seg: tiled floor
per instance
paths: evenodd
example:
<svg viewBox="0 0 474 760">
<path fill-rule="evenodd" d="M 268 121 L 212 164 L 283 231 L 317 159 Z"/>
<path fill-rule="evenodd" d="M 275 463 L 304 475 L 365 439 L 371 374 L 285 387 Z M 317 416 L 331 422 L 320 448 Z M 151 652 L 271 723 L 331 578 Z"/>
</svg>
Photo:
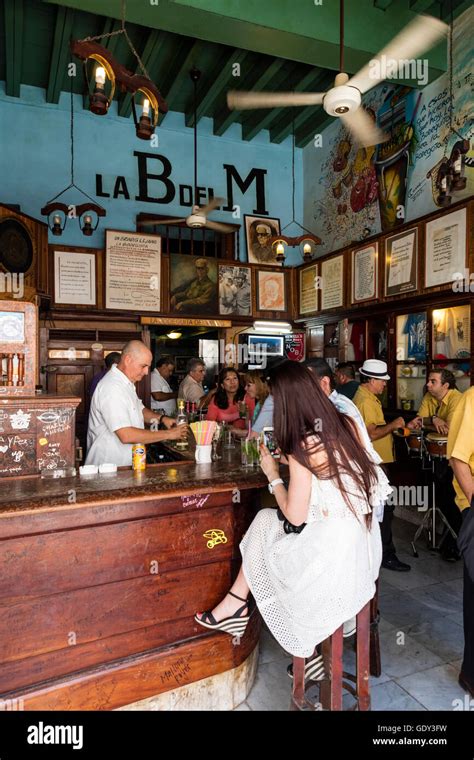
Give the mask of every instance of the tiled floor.
<svg viewBox="0 0 474 760">
<path fill-rule="evenodd" d="M 426 550 L 424 540 L 418 543 L 419 559 L 412 556 L 410 542 L 415 529 L 413 525 L 400 520 L 394 520 L 394 536 L 399 558 L 412 566 L 410 573 L 399 573 L 382 569 L 380 585 L 380 632 L 382 667 L 381 678 L 371 678 L 372 710 L 385 711 L 401 710 L 406 711 L 452 710 L 464 702 L 465 694 L 457 682 L 463 649 L 462 606 L 462 562 L 448 563 Z M 255 683 L 247 699 L 236 710 L 288 711 L 292 683 L 285 672 L 290 659 L 265 629 L 261 638 L 259 667 Z M 346 642 L 344 661 L 345 668 L 352 673 L 355 654 L 350 644 Z"/>
</svg>

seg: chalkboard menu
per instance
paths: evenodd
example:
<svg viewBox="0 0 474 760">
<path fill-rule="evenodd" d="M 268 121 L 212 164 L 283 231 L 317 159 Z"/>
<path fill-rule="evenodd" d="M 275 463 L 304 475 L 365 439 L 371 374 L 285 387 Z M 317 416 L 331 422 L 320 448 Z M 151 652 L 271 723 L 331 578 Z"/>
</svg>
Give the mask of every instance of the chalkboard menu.
<svg viewBox="0 0 474 760">
<path fill-rule="evenodd" d="M 52 470 L 74 465 L 75 437 L 75 411 L 81 399 L 75 397 L 43 396 L 44 397 L 0 398 L 0 477 L 14 477 L 26 475 L 39 475 L 42 470 Z"/>
</svg>

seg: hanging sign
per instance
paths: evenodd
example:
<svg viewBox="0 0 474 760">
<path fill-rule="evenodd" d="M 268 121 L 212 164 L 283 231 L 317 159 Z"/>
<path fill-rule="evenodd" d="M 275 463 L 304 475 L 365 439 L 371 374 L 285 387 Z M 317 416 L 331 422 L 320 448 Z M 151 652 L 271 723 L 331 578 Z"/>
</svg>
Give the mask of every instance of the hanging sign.
<svg viewBox="0 0 474 760">
<path fill-rule="evenodd" d="M 300 333 L 295 333 L 284 335 L 284 352 L 287 359 L 300 362 L 304 360 L 305 356 L 305 332 L 298 332 Z"/>
</svg>

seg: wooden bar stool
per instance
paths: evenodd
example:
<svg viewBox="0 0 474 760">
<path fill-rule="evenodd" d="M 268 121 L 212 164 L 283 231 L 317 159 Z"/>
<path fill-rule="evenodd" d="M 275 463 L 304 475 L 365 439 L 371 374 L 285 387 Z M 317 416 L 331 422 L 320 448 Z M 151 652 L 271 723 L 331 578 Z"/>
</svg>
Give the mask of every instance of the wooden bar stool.
<svg viewBox="0 0 474 760">
<path fill-rule="evenodd" d="M 293 657 L 293 686 L 290 710 L 312 709 L 317 710 L 342 711 L 343 688 L 355 697 L 355 703 L 351 710 L 370 711 L 370 694 L 369 690 L 370 658 L 371 605 L 369 601 L 358 613 L 356 619 L 356 675 L 350 674 L 343 671 L 343 626 L 341 626 L 321 644 L 321 654 L 323 658 L 326 677 L 319 682 L 319 701 L 315 702 L 307 698 L 308 689 L 315 686 L 317 682 L 311 680 L 305 683 L 305 658 Z"/>
</svg>

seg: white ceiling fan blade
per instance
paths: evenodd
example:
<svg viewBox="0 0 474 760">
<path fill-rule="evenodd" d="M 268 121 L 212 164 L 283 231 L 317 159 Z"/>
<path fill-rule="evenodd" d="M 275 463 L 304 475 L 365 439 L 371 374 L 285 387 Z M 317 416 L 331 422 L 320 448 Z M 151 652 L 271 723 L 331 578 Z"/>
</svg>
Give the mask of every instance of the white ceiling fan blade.
<svg viewBox="0 0 474 760">
<path fill-rule="evenodd" d="M 428 50 L 445 36 L 449 28 L 447 24 L 440 20 L 430 16 L 420 15 L 410 23 L 380 52 L 375 56 L 356 74 L 349 80 L 348 85 L 356 88 L 363 94 L 386 78 L 386 67 L 389 61 L 403 61 L 415 59 L 421 54 Z"/>
<path fill-rule="evenodd" d="M 219 198 L 215 198 L 210 199 L 208 203 L 204 206 L 199 208 L 198 213 L 205 216 L 209 214 L 212 211 L 220 206 L 225 203 L 225 199 Z"/>
<path fill-rule="evenodd" d="M 209 220 L 207 220 L 205 226 L 206 228 L 211 229 L 218 232 L 225 233 L 230 233 L 235 231 L 235 228 L 229 225 Z"/>
<path fill-rule="evenodd" d="M 287 107 L 288 106 L 305 106 L 318 105 L 322 104 L 325 93 L 293 92 L 255 92 L 229 91 L 227 94 L 227 102 L 229 109 L 234 110 Z"/>
<path fill-rule="evenodd" d="M 390 137 L 380 130 L 375 123 L 363 108 L 360 107 L 352 113 L 339 116 L 347 129 L 351 132 L 358 144 L 363 147 L 369 147 L 384 142 Z"/>
<path fill-rule="evenodd" d="M 187 218 L 178 219 L 174 218 L 172 219 L 146 220 L 140 221 L 140 225 L 143 226 L 170 225 L 173 225 L 185 222 Z"/>
</svg>

